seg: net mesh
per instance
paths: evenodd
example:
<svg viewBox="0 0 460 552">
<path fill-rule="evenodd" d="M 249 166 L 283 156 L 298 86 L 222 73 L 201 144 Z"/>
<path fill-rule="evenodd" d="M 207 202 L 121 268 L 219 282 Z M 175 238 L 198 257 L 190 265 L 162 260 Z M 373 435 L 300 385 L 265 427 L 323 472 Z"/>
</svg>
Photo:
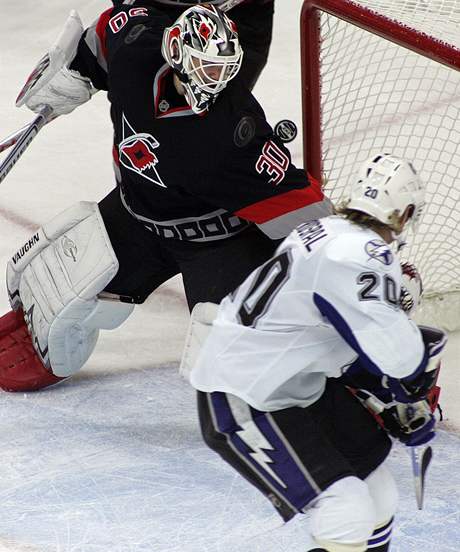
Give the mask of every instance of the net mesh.
<svg viewBox="0 0 460 552">
<path fill-rule="evenodd" d="M 327 194 L 339 203 L 359 164 L 379 151 L 391 152 L 411 160 L 427 185 L 427 204 L 416 236 L 408 234 L 408 243 L 401 256 L 416 264 L 423 278 L 425 297 L 420 317 L 423 322 L 441 325 L 448 329 L 458 329 L 460 323 L 460 72 L 447 67 L 333 16 L 321 13 L 321 76 L 323 168 Z M 460 55 L 460 1 L 445 1 L 363 0 L 352 4 L 359 4 L 418 31 L 431 35 L 448 44 Z"/>
</svg>

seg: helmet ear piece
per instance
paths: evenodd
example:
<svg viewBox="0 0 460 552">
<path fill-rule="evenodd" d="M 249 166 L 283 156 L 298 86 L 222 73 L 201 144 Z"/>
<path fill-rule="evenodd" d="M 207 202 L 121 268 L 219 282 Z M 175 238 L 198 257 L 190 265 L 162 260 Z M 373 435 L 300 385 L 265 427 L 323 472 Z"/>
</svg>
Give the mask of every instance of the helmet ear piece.
<svg viewBox="0 0 460 552">
<path fill-rule="evenodd" d="M 171 57 L 173 61 L 177 63 L 180 62 L 181 56 L 179 46 L 177 43 L 177 41 L 176 41 L 171 44 Z"/>
</svg>

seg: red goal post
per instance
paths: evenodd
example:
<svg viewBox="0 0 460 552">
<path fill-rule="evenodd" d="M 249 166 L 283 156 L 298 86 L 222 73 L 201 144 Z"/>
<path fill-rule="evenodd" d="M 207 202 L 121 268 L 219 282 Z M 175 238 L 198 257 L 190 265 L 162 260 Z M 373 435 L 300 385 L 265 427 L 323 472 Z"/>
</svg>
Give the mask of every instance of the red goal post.
<svg viewBox="0 0 460 552">
<path fill-rule="evenodd" d="M 453 0 L 304 0 L 301 16 L 301 51 L 304 156 L 305 165 L 313 176 L 324 180 L 326 191 L 334 201 L 339 202 L 357 167 L 363 161 L 378 151 L 388 151 L 406 157 L 414 163 L 428 187 L 426 208 L 418 234 L 409 238 L 403 256 L 418 266 L 424 280 L 425 298 L 421 316 L 426 323 L 439 324 L 448 329 L 460 328 L 460 34 L 460 2 Z"/>
</svg>

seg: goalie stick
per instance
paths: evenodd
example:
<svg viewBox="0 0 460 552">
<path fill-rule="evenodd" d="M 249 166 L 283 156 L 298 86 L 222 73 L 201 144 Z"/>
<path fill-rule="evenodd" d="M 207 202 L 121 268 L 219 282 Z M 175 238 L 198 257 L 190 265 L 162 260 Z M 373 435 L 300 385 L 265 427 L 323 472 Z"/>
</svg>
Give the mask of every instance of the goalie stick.
<svg viewBox="0 0 460 552">
<path fill-rule="evenodd" d="M 0 153 L 1 153 L 7 149 L 15 145 L 23 133 L 23 132 L 27 130 L 29 126 L 29 124 L 28 124 L 23 127 L 17 131 L 9 135 L 4 139 L 0 141 Z"/>
<path fill-rule="evenodd" d="M 227 0 L 218 6 L 223 12 L 227 12 L 228 11 L 234 7 L 240 4 L 246 0 Z"/>
<path fill-rule="evenodd" d="M 426 473 L 432 459 L 433 454 L 431 446 L 429 446 L 420 451 L 418 447 L 411 447 L 411 458 L 417 504 L 419 510 L 423 509 L 424 494 Z"/>
<path fill-rule="evenodd" d="M 7 156 L 5 160 L 0 165 L 0 184 L 26 150 L 43 126 L 53 118 L 53 112 L 49 106 L 44 106 L 39 114 L 32 120 L 30 124 L 25 127 L 25 130 L 16 132 L 16 138 L 15 145 L 11 152 Z"/>
</svg>

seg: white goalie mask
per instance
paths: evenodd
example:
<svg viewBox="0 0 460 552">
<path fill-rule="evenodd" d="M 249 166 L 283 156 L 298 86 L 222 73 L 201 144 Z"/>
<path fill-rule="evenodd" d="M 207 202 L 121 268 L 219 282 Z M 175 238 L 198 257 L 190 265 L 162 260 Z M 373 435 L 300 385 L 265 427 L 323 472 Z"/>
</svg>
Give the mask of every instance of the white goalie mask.
<svg viewBox="0 0 460 552">
<path fill-rule="evenodd" d="M 356 182 L 352 186 L 350 196 L 346 204 L 346 208 L 360 211 L 369 215 L 392 228 L 396 233 L 400 233 L 402 229 L 398 224 L 400 218 L 408 206 L 413 206 L 412 214 L 406 226 L 410 226 L 415 233 L 424 205 L 425 186 L 411 163 L 391 154 L 381 153 L 367 160 L 360 168 Z"/>
<path fill-rule="evenodd" d="M 186 98 L 193 111 L 198 114 L 207 110 L 214 102 L 218 95 L 237 74 L 241 66 L 243 52 L 239 43 L 236 25 L 219 9 L 210 5 L 201 5 L 189 8 L 177 19 L 173 26 L 166 28 L 164 32 L 162 46 L 162 54 L 168 64 L 172 67 L 184 86 Z"/>
</svg>

